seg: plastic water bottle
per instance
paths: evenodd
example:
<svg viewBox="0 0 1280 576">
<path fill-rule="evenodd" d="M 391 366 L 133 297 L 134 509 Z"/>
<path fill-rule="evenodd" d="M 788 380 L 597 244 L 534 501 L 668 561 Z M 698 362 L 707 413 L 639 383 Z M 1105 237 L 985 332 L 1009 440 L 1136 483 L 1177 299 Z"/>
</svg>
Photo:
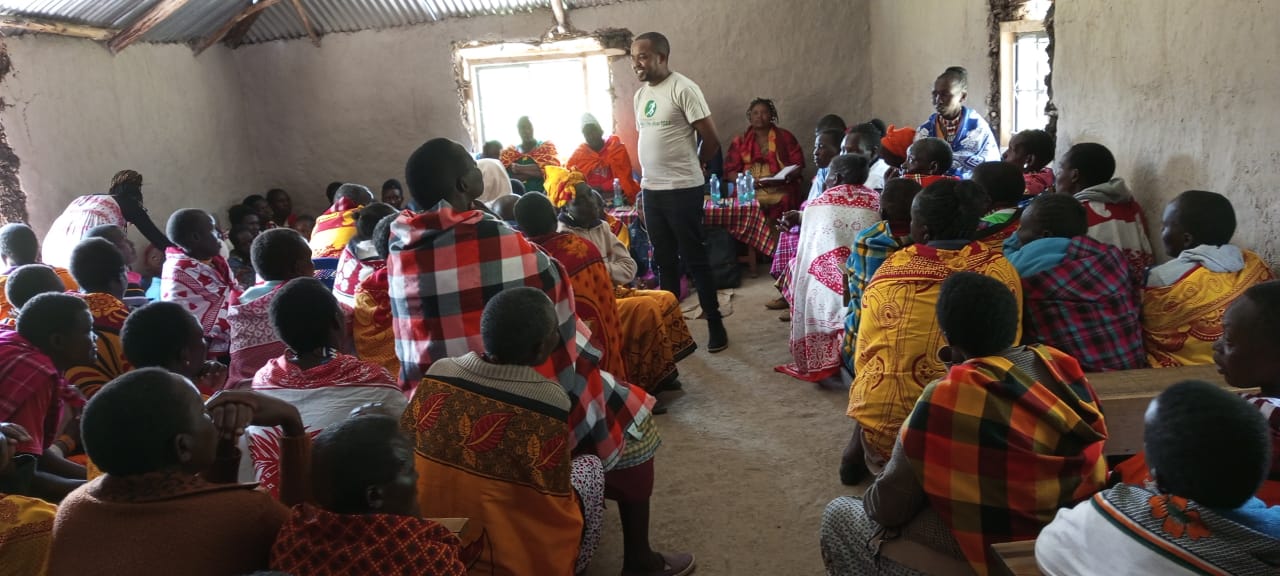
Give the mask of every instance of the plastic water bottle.
<svg viewBox="0 0 1280 576">
<path fill-rule="evenodd" d="M 746 198 L 743 203 L 746 205 L 752 205 L 755 201 L 755 180 L 753 175 L 749 171 L 745 177 Z"/>
<path fill-rule="evenodd" d="M 613 195 L 613 204 L 615 208 L 621 208 L 624 204 L 623 195 L 619 178 L 615 178 L 612 183 Z"/>
<path fill-rule="evenodd" d="M 746 173 L 739 173 L 735 183 L 736 192 L 734 202 L 740 202 L 744 194 L 746 194 Z"/>
<path fill-rule="evenodd" d="M 714 206 L 719 206 L 721 202 L 721 186 L 720 181 L 717 175 L 712 174 L 709 186 L 711 199 Z"/>
</svg>

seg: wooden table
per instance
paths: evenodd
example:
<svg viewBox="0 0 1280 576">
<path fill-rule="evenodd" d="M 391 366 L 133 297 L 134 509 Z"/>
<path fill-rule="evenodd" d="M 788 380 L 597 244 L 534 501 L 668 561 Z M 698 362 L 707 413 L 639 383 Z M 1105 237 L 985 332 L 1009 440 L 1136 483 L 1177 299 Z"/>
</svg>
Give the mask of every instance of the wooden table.
<svg viewBox="0 0 1280 576">
<path fill-rule="evenodd" d="M 1042 574 L 1037 565 L 1034 552 L 1035 540 L 1029 541 L 993 544 L 992 549 L 999 561 L 996 565 L 992 566 L 992 573 L 1013 576 L 1038 576 Z"/>
<path fill-rule="evenodd" d="M 1143 450 L 1144 418 L 1148 403 L 1161 392 L 1176 383 L 1186 380 L 1202 380 L 1226 388 L 1227 384 L 1214 365 L 1204 365 L 1171 368 L 1145 369 L 1086 374 L 1087 378 L 1097 394 L 1105 417 L 1108 435 L 1104 451 L 1105 455 L 1133 455 Z M 1247 392 L 1256 390 L 1233 390 Z"/>
</svg>

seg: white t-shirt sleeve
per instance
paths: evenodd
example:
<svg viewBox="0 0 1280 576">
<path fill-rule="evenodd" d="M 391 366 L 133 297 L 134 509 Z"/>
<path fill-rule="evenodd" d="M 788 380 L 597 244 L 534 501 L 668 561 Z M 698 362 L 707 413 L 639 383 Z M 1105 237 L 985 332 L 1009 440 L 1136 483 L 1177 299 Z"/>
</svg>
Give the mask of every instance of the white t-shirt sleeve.
<svg viewBox="0 0 1280 576">
<path fill-rule="evenodd" d="M 692 124 L 711 115 L 710 109 L 699 86 L 691 82 L 682 82 L 676 95 L 677 104 L 684 113 L 687 121 Z"/>
</svg>

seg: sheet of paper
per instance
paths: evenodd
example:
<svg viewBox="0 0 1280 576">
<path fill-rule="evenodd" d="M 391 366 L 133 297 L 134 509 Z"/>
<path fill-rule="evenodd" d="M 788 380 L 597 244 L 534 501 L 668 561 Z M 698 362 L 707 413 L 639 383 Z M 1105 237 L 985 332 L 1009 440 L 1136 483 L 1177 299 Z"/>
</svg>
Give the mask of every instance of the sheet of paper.
<svg viewBox="0 0 1280 576">
<path fill-rule="evenodd" d="M 799 170 L 801 166 L 795 165 L 790 165 L 785 167 L 776 174 L 766 178 L 759 179 L 758 182 L 782 182 L 786 180 L 790 174 Z"/>
</svg>

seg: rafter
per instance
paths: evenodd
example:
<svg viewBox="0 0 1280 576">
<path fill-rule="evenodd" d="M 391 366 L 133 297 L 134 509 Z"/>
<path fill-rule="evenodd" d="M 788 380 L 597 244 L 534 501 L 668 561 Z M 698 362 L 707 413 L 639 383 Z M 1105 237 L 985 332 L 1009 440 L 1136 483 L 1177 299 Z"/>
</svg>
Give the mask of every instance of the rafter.
<svg viewBox="0 0 1280 576">
<path fill-rule="evenodd" d="M 268 8 L 280 2 L 282 0 L 260 0 L 256 3 L 249 3 L 245 8 L 229 19 L 216 31 L 199 42 L 195 49 L 195 55 L 198 55 L 221 40 L 226 39 L 228 43 L 234 46 L 240 43 L 258 17 Z"/>
<path fill-rule="evenodd" d="M 290 0 L 305 29 L 309 37 L 314 45 L 319 46 L 320 40 L 305 9 L 300 0 Z"/>
<path fill-rule="evenodd" d="M 18 29 L 30 32 L 43 33 L 101 41 L 107 40 L 118 34 L 117 30 L 46 20 L 38 18 L 11 16 L 1 16 L 0 21 L 0 28 Z"/>
<path fill-rule="evenodd" d="M 157 25 L 165 20 L 190 0 L 162 0 L 152 7 L 147 13 L 110 39 L 108 46 L 112 53 L 118 53 L 133 43 Z"/>
</svg>

